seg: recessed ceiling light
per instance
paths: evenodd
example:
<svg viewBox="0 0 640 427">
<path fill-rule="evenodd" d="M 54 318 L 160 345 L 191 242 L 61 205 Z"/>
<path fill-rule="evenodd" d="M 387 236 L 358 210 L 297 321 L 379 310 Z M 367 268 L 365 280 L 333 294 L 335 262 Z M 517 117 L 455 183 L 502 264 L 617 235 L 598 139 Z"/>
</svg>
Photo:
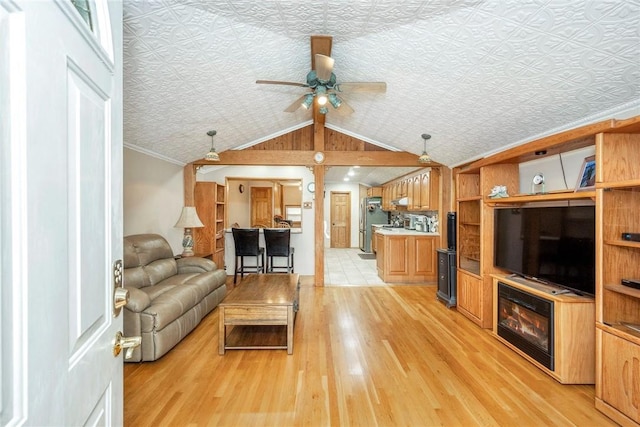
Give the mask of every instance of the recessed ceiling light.
<svg viewBox="0 0 640 427">
<path fill-rule="evenodd" d="M 349 181 L 350 180 L 347 176 L 346 178 L 345 176 L 344 181 Z"/>
<path fill-rule="evenodd" d="M 347 176 L 354 176 L 355 174 L 355 172 L 351 169 L 350 169 L 347 174 L 349 175 Z"/>
</svg>

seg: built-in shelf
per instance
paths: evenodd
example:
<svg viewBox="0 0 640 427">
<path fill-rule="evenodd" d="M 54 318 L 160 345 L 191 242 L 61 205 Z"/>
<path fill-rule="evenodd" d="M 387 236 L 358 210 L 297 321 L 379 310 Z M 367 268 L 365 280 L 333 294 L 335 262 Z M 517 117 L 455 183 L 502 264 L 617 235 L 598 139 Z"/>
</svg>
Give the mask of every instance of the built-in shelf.
<svg viewBox="0 0 640 427">
<path fill-rule="evenodd" d="M 636 248 L 640 248 L 640 242 L 621 240 L 606 240 L 603 242 L 607 245 L 623 247 Z"/>
<path fill-rule="evenodd" d="M 632 180 L 611 181 L 604 183 L 596 183 L 596 188 L 600 188 L 609 189 L 617 188 L 619 189 L 640 187 L 640 179 L 634 179 Z"/>
<path fill-rule="evenodd" d="M 464 202 L 465 201 L 473 201 L 482 200 L 482 196 L 480 195 L 475 195 L 477 196 L 461 197 L 456 200 Z"/>
<path fill-rule="evenodd" d="M 489 205 L 499 205 L 518 204 L 534 202 L 565 201 L 563 200 L 591 199 L 595 199 L 595 191 L 583 191 L 579 192 L 569 191 L 563 191 L 561 192 L 555 192 L 536 194 L 520 194 L 502 198 L 485 198 L 484 202 Z"/>
<path fill-rule="evenodd" d="M 610 291 L 634 297 L 640 299 L 640 289 L 637 289 L 622 285 L 613 284 L 609 284 L 604 286 L 604 288 Z"/>
<path fill-rule="evenodd" d="M 636 345 L 640 345 L 640 333 L 635 329 L 620 323 L 611 324 L 603 323 L 596 324 L 597 329 L 603 330 L 616 336 L 623 339 L 628 340 L 636 344 Z"/>
</svg>

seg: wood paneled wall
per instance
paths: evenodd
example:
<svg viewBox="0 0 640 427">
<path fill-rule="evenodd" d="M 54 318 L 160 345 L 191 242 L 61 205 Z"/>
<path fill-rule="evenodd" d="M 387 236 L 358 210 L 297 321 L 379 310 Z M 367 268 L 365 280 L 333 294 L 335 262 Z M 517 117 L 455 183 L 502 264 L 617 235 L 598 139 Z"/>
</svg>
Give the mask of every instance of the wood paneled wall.
<svg viewBox="0 0 640 427">
<path fill-rule="evenodd" d="M 293 131 L 247 148 L 245 150 L 299 150 L 301 151 L 314 149 L 313 142 L 313 125 L 310 125 Z"/>
<path fill-rule="evenodd" d="M 313 135 L 313 125 L 310 125 L 279 136 L 247 148 L 246 150 L 291 150 L 295 151 L 318 150 L 314 148 Z M 389 151 L 389 150 L 339 132 L 331 129 L 325 129 L 324 146 L 324 151 Z"/>
</svg>

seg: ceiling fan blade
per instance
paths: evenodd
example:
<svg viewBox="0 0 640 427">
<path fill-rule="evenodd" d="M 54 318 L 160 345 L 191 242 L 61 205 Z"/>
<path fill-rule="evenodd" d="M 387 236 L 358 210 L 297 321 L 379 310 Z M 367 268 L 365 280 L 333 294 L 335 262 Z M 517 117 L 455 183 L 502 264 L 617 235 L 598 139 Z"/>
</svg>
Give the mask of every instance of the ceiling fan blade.
<svg viewBox="0 0 640 427">
<path fill-rule="evenodd" d="M 340 83 L 335 85 L 333 89 L 337 92 L 361 92 L 378 93 L 382 93 L 386 92 L 386 86 L 387 86 L 385 82 L 349 82 L 345 83 Z"/>
<path fill-rule="evenodd" d="M 332 37 L 327 35 L 312 35 L 310 40 L 311 65 L 310 69 L 315 70 L 315 55 L 320 54 L 331 57 L 332 43 Z"/>
<path fill-rule="evenodd" d="M 319 54 L 315 54 L 315 69 L 318 80 L 327 81 L 331 78 L 332 73 L 335 60 L 331 57 Z"/>
<path fill-rule="evenodd" d="M 257 85 L 258 84 L 263 84 L 284 85 L 288 85 L 302 87 L 309 87 L 308 85 L 304 83 L 292 82 L 281 81 L 265 80 L 256 80 Z"/>
<path fill-rule="evenodd" d="M 306 94 L 300 97 L 284 110 L 284 112 L 288 112 L 292 113 L 302 106 L 302 103 L 306 96 Z"/>
</svg>

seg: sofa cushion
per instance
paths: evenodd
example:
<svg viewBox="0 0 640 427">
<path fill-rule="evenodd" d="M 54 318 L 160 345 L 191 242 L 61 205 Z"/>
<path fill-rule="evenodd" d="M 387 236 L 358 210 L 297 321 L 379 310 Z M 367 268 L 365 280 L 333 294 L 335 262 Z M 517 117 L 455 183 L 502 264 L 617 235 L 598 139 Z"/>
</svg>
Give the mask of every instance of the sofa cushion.
<svg viewBox="0 0 640 427">
<path fill-rule="evenodd" d="M 146 287 L 150 285 L 149 278 L 145 271 L 144 271 L 143 267 L 139 266 L 137 267 L 129 268 L 125 268 L 123 276 L 123 282 L 125 287 L 132 288 L 141 288 Z"/>
<path fill-rule="evenodd" d="M 155 285 L 165 280 L 173 277 L 178 273 L 177 269 L 177 265 L 174 259 L 170 258 L 171 259 L 166 259 L 156 260 L 151 262 L 143 267 L 145 272 L 148 277 L 148 281 L 151 285 Z"/>
<path fill-rule="evenodd" d="M 162 284 L 158 286 L 166 287 L 166 291 L 152 300 L 151 305 L 144 310 L 141 314 L 141 326 L 142 332 L 149 332 L 155 329 L 157 331 L 161 330 L 188 311 L 202 300 L 202 297 L 195 286 L 175 285 L 166 285 Z"/>
<path fill-rule="evenodd" d="M 146 265 L 156 260 L 169 258 L 173 260 L 173 253 L 171 248 L 167 241 L 162 236 L 154 234 L 139 234 L 139 235 L 125 236 L 123 249 L 124 253 L 124 267 L 127 268 Z"/>
<path fill-rule="evenodd" d="M 189 286 L 193 287 L 200 297 L 203 298 L 224 284 L 226 280 L 226 272 L 221 269 L 195 275 L 184 282 L 184 286 Z"/>
<path fill-rule="evenodd" d="M 131 288 L 126 288 L 129 292 L 129 299 L 125 307 L 133 312 L 139 313 L 145 309 L 151 304 L 151 300 L 147 293 L 141 290 L 136 288 Z"/>
<path fill-rule="evenodd" d="M 177 274 L 178 268 L 171 248 L 167 241 L 161 236 L 153 234 L 139 234 L 125 237 L 123 249 L 124 253 L 124 258 L 125 278 L 126 286 L 140 288 L 157 284 L 169 277 Z"/>
<path fill-rule="evenodd" d="M 177 265 L 179 274 L 184 273 L 201 273 L 203 272 L 217 270 L 217 265 L 211 260 L 203 258 L 197 257 L 182 257 L 176 260 Z"/>
</svg>

